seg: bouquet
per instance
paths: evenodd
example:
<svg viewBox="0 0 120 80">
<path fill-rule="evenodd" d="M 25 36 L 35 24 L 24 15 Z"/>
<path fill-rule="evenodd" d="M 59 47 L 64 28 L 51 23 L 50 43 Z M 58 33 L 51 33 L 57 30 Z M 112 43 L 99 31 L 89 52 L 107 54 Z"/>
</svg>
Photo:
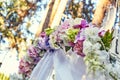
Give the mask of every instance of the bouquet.
<svg viewBox="0 0 120 80">
<path fill-rule="evenodd" d="M 53 54 L 58 54 L 58 53 L 65 57 L 61 57 L 64 58 L 66 58 L 62 61 L 66 60 L 66 64 L 67 62 L 71 65 L 69 66 L 74 66 L 70 69 L 68 69 L 68 71 L 73 69 L 77 71 L 77 70 L 72 62 L 70 62 L 70 53 L 73 54 L 78 55 L 75 57 L 79 57 L 82 58 L 84 63 L 85 63 L 86 69 L 86 73 L 83 75 L 86 75 L 86 80 L 112 80 L 119 80 L 120 78 L 120 73 L 118 70 L 120 67 L 117 63 L 112 62 L 111 56 L 109 51 L 111 47 L 111 43 L 113 39 L 113 31 L 105 30 L 103 28 L 95 27 L 97 26 L 90 23 L 89 24 L 86 20 L 79 18 L 75 18 L 77 19 L 70 19 L 66 20 L 59 26 L 53 29 L 51 28 L 44 29 L 46 30 L 40 34 L 40 36 L 34 45 L 30 46 L 27 52 L 26 56 L 25 56 L 21 59 L 19 69 L 20 69 L 20 73 L 26 76 L 26 77 L 30 77 L 31 72 L 33 71 L 33 75 L 35 71 L 33 70 L 36 65 L 42 66 L 42 65 L 44 62 L 44 60 L 41 60 L 43 56 L 45 60 L 45 53 L 50 54 L 55 53 Z M 69 79 L 71 80 L 83 80 L 80 78 L 81 79 L 76 78 L 78 79 Z M 83 65 L 85 64 L 77 63 L 77 65 Z M 38 61 L 42 64 L 40 65 L 39 63 L 38 65 Z M 58 71 L 58 75 L 59 73 L 61 71 Z M 36 70 L 39 70 L 37 67 Z M 61 80 L 64 80 L 62 77 Z M 64 51 L 60 51 L 60 49 Z M 59 77 L 61 75 L 60 73 Z M 66 54 L 63 54 L 62 53 L 64 53 Z M 60 61 L 59 59 L 58 62 Z M 53 64 L 55 63 L 50 63 Z M 73 74 L 75 73 L 70 73 Z M 56 52 L 57 50 L 58 52 Z M 60 52 L 62 52 L 61 54 Z M 48 52 L 50 53 L 47 53 Z M 73 61 L 74 63 L 74 60 Z M 62 66 L 62 63 L 61 64 Z M 57 75 L 57 72 L 56 73 Z"/>
</svg>

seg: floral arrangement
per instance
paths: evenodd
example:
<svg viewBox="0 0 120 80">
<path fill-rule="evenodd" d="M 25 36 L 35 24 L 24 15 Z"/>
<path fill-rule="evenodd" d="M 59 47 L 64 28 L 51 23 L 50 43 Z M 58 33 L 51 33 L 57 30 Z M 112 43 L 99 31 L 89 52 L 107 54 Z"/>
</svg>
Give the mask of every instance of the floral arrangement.
<svg viewBox="0 0 120 80">
<path fill-rule="evenodd" d="M 27 49 L 27 54 L 21 59 L 19 68 L 20 70 L 19 72 L 27 77 L 29 77 L 32 71 L 42 57 L 46 51 L 53 51 L 60 48 L 64 50 L 66 52 L 70 50 L 71 49 L 77 54 L 83 58 L 87 67 L 87 73 L 90 74 L 94 74 L 98 77 L 101 72 L 103 76 L 108 77 L 106 80 L 111 80 L 109 78 L 111 78 L 114 80 L 118 80 L 120 79 L 119 74 L 120 76 L 120 72 L 119 72 L 116 70 L 115 69 L 116 64 L 111 63 L 110 54 L 109 55 L 109 50 L 111 46 L 111 42 L 113 38 L 113 30 L 111 33 L 109 30 L 105 30 L 101 28 L 95 27 L 97 26 L 89 23 L 88 24 L 86 20 L 79 18 L 75 18 L 77 19 L 72 19 L 66 20 L 59 26 L 54 29 L 51 28 L 47 28 L 44 32 L 41 33 L 39 38 L 38 39 L 34 44 L 34 47 L 33 45 L 29 47 L 28 51 Z"/>
<path fill-rule="evenodd" d="M 37 65 L 38 61 L 42 58 L 43 54 L 47 51 L 47 46 L 44 45 L 47 44 L 43 41 L 47 40 L 45 36 L 41 34 L 41 36 L 36 42 L 33 47 L 33 45 L 31 45 L 27 51 L 27 53 L 20 61 L 19 69 L 19 73 L 23 75 L 24 78 L 29 78 L 31 73 L 31 72 L 36 65 Z"/>
</svg>

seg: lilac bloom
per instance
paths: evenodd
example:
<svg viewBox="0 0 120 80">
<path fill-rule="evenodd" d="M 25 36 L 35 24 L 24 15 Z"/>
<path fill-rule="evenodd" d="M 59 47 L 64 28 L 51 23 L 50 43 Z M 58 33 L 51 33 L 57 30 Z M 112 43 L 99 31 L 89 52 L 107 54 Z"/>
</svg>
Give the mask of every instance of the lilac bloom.
<svg viewBox="0 0 120 80">
<path fill-rule="evenodd" d="M 20 62 L 19 69 L 20 74 L 21 73 L 25 73 L 29 70 L 31 69 L 29 69 L 30 65 L 30 64 L 22 59 Z"/>
<path fill-rule="evenodd" d="M 75 41 L 73 42 L 75 43 L 79 40 L 85 40 L 85 36 L 83 35 L 81 35 L 81 31 L 82 33 L 81 29 L 80 31 L 76 37 Z"/>
<path fill-rule="evenodd" d="M 84 28 L 88 27 L 88 24 L 86 20 L 81 20 L 81 24 L 82 28 Z"/>
<path fill-rule="evenodd" d="M 39 62 L 40 58 L 41 57 L 37 57 L 33 59 L 35 65 Z"/>
<path fill-rule="evenodd" d="M 30 46 L 28 50 L 28 55 L 32 58 L 34 58 L 38 56 L 38 52 L 36 48 L 32 46 Z"/>
<path fill-rule="evenodd" d="M 41 49 L 48 49 L 49 47 L 49 38 L 46 36 L 42 37 L 40 37 L 38 42 L 37 47 L 39 47 Z"/>
</svg>

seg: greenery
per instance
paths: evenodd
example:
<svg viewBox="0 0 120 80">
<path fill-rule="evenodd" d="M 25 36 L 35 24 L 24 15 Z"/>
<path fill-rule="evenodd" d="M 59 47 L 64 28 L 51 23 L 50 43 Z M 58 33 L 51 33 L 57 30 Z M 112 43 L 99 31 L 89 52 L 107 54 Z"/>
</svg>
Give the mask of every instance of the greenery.
<svg viewBox="0 0 120 80">
<path fill-rule="evenodd" d="M 108 51 L 109 50 L 111 46 L 111 42 L 113 39 L 113 31 L 111 32 L 108 30 L 102 38 L 101 36 L 101 39 L 104 45 L 101 47 L 101 50 L 104 50 L 103 48 L 105 47 L 106 51 Z M 103 46 L 104 46 L 104 47 L 103 47 Z"/>
</svg>

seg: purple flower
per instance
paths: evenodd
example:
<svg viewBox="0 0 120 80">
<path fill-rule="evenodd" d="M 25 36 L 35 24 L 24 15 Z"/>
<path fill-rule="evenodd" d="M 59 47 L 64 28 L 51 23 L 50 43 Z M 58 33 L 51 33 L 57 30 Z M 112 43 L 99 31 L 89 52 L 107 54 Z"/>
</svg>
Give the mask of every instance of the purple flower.
<svg viewBox="0 0 120 80">
<path fill-rule="evenodd" d="M 82 28 L 84 28 L 88 27 L 88 24 L 86 20 L 81 20 L 81 24 Z"/>
<path fill-rule="evenodd" d="M 81 23 L 73 26 L 75 27 L 73 28 L 80 28 L 80 29 L 88 27 L 88 25 L 87 21 L 83 19 L 82 21 L 81 19 Z"/>
<path fill-rule="evenodd" d="M 21 59 L 20 62 L 19 69 L 19 73 L 26 75 L 24 76 L 29 76 L 32 70 L 31 71 L 32 65 L 31 64 L 23 59 Z"/>
<path fill-rule="evenodd" d="M 41 49 L 47 49 L 49 46 L 49 41 L 48 43 L 49 39 L 45 32 L 42 32 L 40 35 L 37 46 L 38 47 Z"/>
<path fill-rule="evenodd" d="M 72 47 L 74 47 L 75 43 L 73 42 L 68 42 L 68 44 Z"/>
<path fill-rule="evenodd" d="M 37 57 L 33 59 L 35 65 L 40 61 L 40 57 Z"/>
<path fill-rule="evenodd" d="M 101 37 L 103 37 L 106 31 L 104 30 L 101 31 L 97 34 Z"/>
<path fill-rule="evenodd" d="M 81 30 L 80 31 L 76 37 L 76 38 L 74 42 L 75 43 L 79 40 L 83 41 L 82 40 L 84 41 L 85 40 L 85 36 L 83 35 L 81 35 L 81 33 L 83 29 Z"/>
<path fill-rule="evenodd" d="M 38 56 L 38 52 L 36 48 L 34 46 L 30 46 L 27 52 L 28 52 L 28 55 L 32 58 L 36 58 Z"/>
<path fill-rule="evenodd" d="M 74 48 L 73 49 L 77 54 L 83 57 L 86 55 L 83 53 L 83 44 L 84 40 L 78 40 L 75 44 Z"/>
<path fill-rule="evenodd" d="M 43 31 L 40 35 L 40 37 L 46 37 L 46 33 L 44 32 Z"/>
<path fill-rule="evenodd" d="M 37 46 L 38 47 L 41 49 L 46 49 L 46 50 L 50 47 L 49 42 L 49 38 L 48 37 L 44 37 L 44 38 L 39 39 Z"/>
</svg>

